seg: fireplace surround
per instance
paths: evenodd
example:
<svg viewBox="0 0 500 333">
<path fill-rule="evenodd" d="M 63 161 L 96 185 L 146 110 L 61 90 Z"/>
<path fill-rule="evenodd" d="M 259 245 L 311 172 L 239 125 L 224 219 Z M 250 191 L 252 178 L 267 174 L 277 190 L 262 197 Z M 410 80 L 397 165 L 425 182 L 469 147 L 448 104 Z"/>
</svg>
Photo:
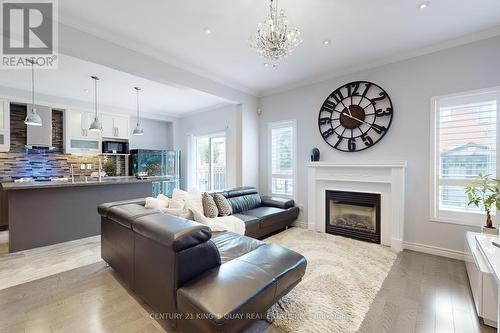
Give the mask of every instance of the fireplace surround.
<svg viewBox="0 0 500 333">
<path fill-rule="evenodd" d="M 360 160 L 354 161 L 348 160 L 331 162 L 325 161 L 308 163 L 308 177 L 307 181 L 308 189 L 307 221 L 309 230 L 326 232 L 325 216 L 326 190 L 366 193 L 378 193 L 381 197 L 381 207 L 380 244 L 389 246 L 396 251 L 401 251 L 403 246 L 405 211 L 405 173 L 407 162 L 388 160 L 366 161 Z"/>
</svg>

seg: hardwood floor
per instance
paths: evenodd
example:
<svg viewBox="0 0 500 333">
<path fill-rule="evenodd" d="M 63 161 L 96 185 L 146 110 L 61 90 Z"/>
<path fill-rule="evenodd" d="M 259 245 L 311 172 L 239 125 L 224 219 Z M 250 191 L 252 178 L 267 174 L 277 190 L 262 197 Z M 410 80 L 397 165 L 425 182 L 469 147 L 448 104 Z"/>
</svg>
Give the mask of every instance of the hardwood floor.
<svg viewBox="0 0 500 333">
<path fill-rule="evenodd" d="M 149 315 L 151 310 L 122 285 L 114 273 L 99 257 L 99 238 L 91 238 L 15 254 L 0 255 L 0 333 L 35 332 L 166 332 L 165 324 L 151 319 Z M 439 333 L 443 332 L 492 333 L 497 331 L 479 323 L 474 309 L 464 264 L 460 261 L 408 251 L 400 254 L 368 312 L 359 333 L 382 333 L 386 332 L 403 333 Z M 276 329 L 261 320 L 245 333 L 276 333 Z"/>
<path fill-rule="evenodd" d="M 497 330 L 481 324 L 476 314 L 469 285 L 464 263 L 460 261 L 411 251 L 404 251 L 399 255 L 383 285 L 366 315 L 359 332 L 364 333 L 376 332 L 381 333 L 387 332 L 444 333 L 450 332 L 459 333 L 493 333 Z"/>
<path fill-rule="evenodd" d="M 79 240 L 38 248 L 7 254 L 0 255 L 0 290 L 24 283 L 32 281 L 56 274 L 102 261 L 100 254 L 100 235 Z"/>
</svg>

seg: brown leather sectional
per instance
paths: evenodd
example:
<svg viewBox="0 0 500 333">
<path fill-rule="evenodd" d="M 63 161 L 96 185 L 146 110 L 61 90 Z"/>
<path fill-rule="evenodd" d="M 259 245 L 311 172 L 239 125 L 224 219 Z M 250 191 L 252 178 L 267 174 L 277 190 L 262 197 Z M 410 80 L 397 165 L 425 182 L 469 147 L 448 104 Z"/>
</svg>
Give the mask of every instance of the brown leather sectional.
<svg viewBox="0 0 500 333">
<path fill-rule="evenodd" d="M 154 309 L 156 318 L 165 319 L 181 332 L 240 332 L 257 319 L 263 318 L 267 310 L 298 283 L 304 275 L 307 263 L 303 255 L 274 244 L 267 244 L 257 239 L 228 232 L 213 233 L 204 225 L 188 220 L 162 214 L 144 207 L 144 199 L 99 204 L 98 210 L 101 217 L 101 256 L 116 272 L 129 288 Z M 267 218 L 262 215 L 264 208 L 279 208 L 274 206 L 282 205 L 281 212 L 289 217 L 294 214 L 287 203 L 276 199 L 261 198 L 259 207 L 254 207 L 256 198 L 234 199 L 254 194 L 249 188 L 239 189 L 239 195 L 225 191 L 233 206 L 240 205 L 237 214 L 257 218 L 257 222 L 252 222 L 252 235 L 263 235 L 265 231 L 283 227 L 285 218 L 276 216 L 278 211 L 273 210 Z"/>
</svg>

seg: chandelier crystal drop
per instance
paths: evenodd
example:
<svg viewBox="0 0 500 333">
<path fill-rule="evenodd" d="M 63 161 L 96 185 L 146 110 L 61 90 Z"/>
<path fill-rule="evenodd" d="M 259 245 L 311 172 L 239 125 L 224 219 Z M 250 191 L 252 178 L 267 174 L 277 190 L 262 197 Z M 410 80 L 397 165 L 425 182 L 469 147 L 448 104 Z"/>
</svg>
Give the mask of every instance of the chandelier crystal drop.
<svg viewBox="0 0 500 333">
<path fill-rule="evenodd" d="M 258 24 L 257 33 L 251 38 L 250 43 L 251 45 L 261 56 L 275 64 L 292 54 L 295 48 L 303 42 L 299 28 L 290 28 L 288 20 L 283 10 L 279 10 L 278 7 L 277 0 L 270 0 L 270 14 L 264 22 Z"/>
</svg>

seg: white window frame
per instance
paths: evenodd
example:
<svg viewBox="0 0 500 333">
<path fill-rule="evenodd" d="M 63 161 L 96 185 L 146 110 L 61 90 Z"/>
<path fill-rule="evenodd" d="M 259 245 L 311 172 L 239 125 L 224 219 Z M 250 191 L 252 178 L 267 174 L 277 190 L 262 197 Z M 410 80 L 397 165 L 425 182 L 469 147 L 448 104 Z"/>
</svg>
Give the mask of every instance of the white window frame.
<svg viewBox="0 0 500 333">
<path fill-rule="evenodd" d="M 268 123 L 268 166 L 268 194 L 270 195 L 293 199 L 297 200 L 298 187 L 297 180 L 297 123 L 296 119 L 290 119 L 286 120 Z M 273 176 L 278 176 L 286 178 L 290 178 L 289 175 L 273 174 L 272 171 L 272 129 L 282 128 L 283 127 L 292 127 L 293 134 L 292 145 L 293 143 L 292 156 L 292 163 L 293 169 L 291 178 L 293 182 L 293 195 L 284 195 L 279 193 L 273 193 L 272 188 L 272 180 Z"/>
<path fill-rule="evenodd" d="M 209 178 L 208 187 L 207 191 L 211 192 L 212 191 L 217 191 L 222 189 L 213 190 L 212 177 L 213 179 L 212 169 L 211 143 L 213 138 L 224 138 L 225 142 L 225 152 L 224 156 L 225 174 L 225 183 L 223 187 L 224 189 L 227 185 L 227 175 L 228 171 L 227 160 L 227 132 L 215 132 L 213 133 L 206 134 L 194 136 L 194 166 L 195 172 L 194 177 L 196 186 L 198 189 L 198 168 L 197 170 L 199 160 L 198 151 L 197 152 L 198 146 L 198 140 L 208 138 L 209 140 L 210 159 L 209 162 Z"/>
<path fill-rule="evenodd" d="M 480 226 L 485 224 L 485 213 L 479 212 L 444 211 L 440 211 L 438 206 L 439 186 L 439 151 L 438 147 L 439 129 L 438 119 L 439 109 L 439 101 L 446 98 L 463 97 L 468 95 L 472 95 L 496 92 L 497 100 L 497 136 L 496 140 L 497 152 L 496 166 L 497 172 L 497 178 L 500 177 L 500 154 L 498 153 L 500 149 L 500 86 L 495 87 L 452 94 L 437 96 L 431 98 L 430 116 L 430 198 L 430 221 L 473 226 Z M 498 216 L 493 216 L 493 223 L 497 224 Z"/>
</svg>

